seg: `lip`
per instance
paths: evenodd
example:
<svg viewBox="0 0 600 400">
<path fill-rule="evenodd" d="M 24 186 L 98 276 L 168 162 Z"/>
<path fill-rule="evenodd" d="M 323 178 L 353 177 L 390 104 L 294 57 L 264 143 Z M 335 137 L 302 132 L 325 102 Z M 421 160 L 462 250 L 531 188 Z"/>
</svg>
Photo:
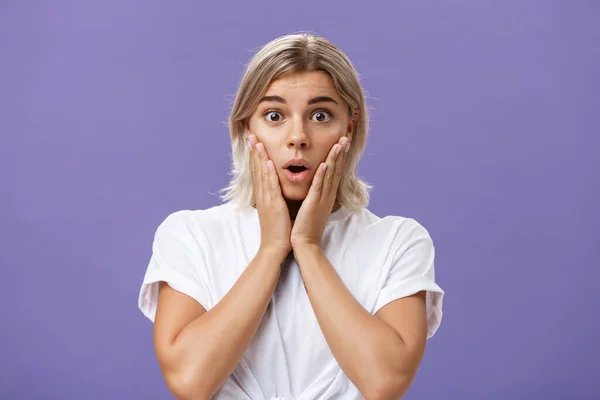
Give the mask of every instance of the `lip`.
<svg viewBox="0 0 600 400">
<path fill-rule="evenodd" d="M 305 169 L 305 170 L 299 173 L 293 173 L 289 170 L 285 168 L 284 173 L 285 175 L 288 180 L 293 183 L 299 183 L 305 180 L 309 177 L 310 171 L 309 169 Z"/>
<path fill-rule="evenodd" d="M 305 159 L 299 158 L 294 158 L 286 162 L 282 168 L 286 169 L 293 165 L 304 166 L 307 170 L 311 168 L 310 167 L 309 163 Z"/>
<path fill-rule="evenodd" d="M 299 183 L 305 180 L 309 177 L 310 173 L 310 167 L 309 163 L 305 159 L 299 158 L 294 158 L 285 163 L 283 167 L 284 171 L 284 174 L 288 180 L 293 183 Z M 295 165 L 296 166 L 303 166 L 306 168 L 303 172 L 295 173 L 291 172 L 288 168 Z"/>
</svg>

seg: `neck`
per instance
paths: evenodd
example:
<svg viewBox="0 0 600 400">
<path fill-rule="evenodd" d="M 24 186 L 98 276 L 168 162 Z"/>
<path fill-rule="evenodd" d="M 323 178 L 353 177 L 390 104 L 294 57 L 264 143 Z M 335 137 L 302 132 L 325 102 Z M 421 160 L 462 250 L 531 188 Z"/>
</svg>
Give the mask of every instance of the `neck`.
<svg viewBox="0 0 600 400">
<path fill-rule="evenodd" d="M 302 204 L 302 200 L 286 200 L 286 201 L 290 215 L 291 221 L 295 220 L 299 210 Z M 331 213 L 335 212 L 337 210 L 341 207 L 340 203 L 336 201 L 331 211 Z"/>
<path fill-rule="evenodd" d="M 302 204 L 302 201 L 292 200 L 286 200 L 287 205 L 289 212 L 291 220 L 295 220 L 295 219 Z"/>
</svg>

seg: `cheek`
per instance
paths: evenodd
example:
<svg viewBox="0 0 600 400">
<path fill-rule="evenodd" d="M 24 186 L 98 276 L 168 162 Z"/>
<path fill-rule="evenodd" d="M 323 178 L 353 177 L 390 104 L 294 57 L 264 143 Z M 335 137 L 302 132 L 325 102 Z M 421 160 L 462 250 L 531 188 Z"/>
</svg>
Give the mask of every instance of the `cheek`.
<svg viewBox="0 0 600 400">
<path fill-rule="evenodd" d="M 266 134 L 265 129 L 259 117 L 255 116 L 252 116 L 248 124 L 249 132 L 257 136 L 260 141 L 264 143 L 267 135 Z"/>
<path fill-rule="evenodd" d="M 337 121 L 333 124 L 325 127 L 318 132 L 318 136 L 325 142 L 327 142 L 332 145 L 336 143 L 340 139 L 348 134 L 345 124 Z"/>
<path fill-rule="evenodd" d="M 322 136 L 317 140 L 313 142 L 313 147 L 316 148 L 320 159 L 324 161 L 327 157 L 330 151 L 335 144 L 339 142 L 340 138 L 346 135 L 344 132 L 336 132 L 329 135 Z"/>
<path fill-rule="evenodd" d="M 270 138 L 269 137 L 261 136 L 257 135 L 257 136 L 259 140 L 264 146 L 270 159 L 274 161 L 277 161 L 278 154 L 279 152 L 277 143 Z"/>
<path fill-rule="evenodd" d="M 275 132 L 271 132 L 268 128 L 261 126 L 261 122 L 257 120 L 253 117 L 249 123 L 249 129 L 250 133 L 254 134 L 258 139 L 265 147 L 270 156 L 272 151 L 275 151 L 276 147 L 280 144 L 278 140 L 279 135 L 276 135 Z"/>
</svg>

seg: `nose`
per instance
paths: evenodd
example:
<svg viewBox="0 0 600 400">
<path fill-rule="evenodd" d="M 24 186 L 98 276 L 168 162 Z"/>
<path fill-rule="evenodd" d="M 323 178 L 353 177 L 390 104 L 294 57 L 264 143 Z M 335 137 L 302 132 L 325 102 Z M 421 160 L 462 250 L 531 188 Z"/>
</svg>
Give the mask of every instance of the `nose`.
<svg viewBox="0 0 600 400">
<path fill-rule="evenodd" d="M 302 122 L 298 122 L 292 126 L 287 138 L 287 147 L 290 148 L 302 149 L 306 148 L 310 146 L 310 142 L 308 137 L 303 126 Z"/>
</svg>

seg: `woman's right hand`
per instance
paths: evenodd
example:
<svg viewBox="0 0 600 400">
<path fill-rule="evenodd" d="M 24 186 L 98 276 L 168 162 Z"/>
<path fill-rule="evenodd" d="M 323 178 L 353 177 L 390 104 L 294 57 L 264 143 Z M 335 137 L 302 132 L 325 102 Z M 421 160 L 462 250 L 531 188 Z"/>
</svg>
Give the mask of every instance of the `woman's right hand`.
<svg viewBox="0 0 600 400">
<path fill-rule="evenodd" d="M 292 249 L 290 239 L 292 226 L 288 208 L 282 193 L 274 163 L 269 158 L 264 144 L 260 143 L 256 135 L 249 134 L 248 141 L 250 156 L 250 165 L 254 190 L 255 204 L 259 216 L 261 236 L 260 250 L 273 252 L 284 259 Z"/>
</svg>

